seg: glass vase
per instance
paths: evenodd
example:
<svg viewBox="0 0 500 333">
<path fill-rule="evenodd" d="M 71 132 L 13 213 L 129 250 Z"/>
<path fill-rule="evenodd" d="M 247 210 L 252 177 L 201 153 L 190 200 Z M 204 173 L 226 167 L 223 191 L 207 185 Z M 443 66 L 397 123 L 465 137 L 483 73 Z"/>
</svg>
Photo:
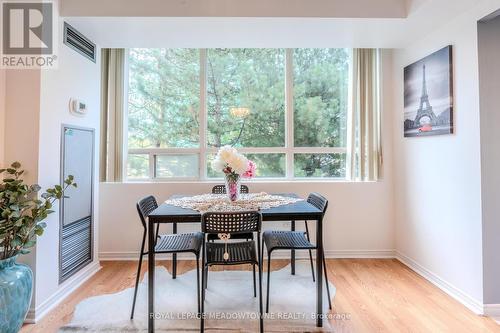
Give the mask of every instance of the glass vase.
<svg viewBox="0 0 500 333">
<path fill-rule="evenodd" d="M 240 176 L 238 175 L 228 175 L 225 177 L 225 181 L 226 193 L 230 201 L 236 201 L 240 199 Z"/>
</svg>

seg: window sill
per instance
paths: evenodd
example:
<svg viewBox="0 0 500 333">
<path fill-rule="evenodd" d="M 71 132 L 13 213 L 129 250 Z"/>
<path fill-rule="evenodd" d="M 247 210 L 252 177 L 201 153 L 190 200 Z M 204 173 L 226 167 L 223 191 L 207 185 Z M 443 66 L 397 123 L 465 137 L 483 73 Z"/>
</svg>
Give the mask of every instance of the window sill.
<svg viewBox="0 0 500 333">
<path fill-rule="evenodd" d="M 290 183 L 288 184 L 300 183 L 304 184 L 311 183 L 337 183 L 341 184 L 356 183 L 378 183 L 383 181 L 383 179 L 379 179 L 378 181 L 359 181 L 349 180 L 338 178 L 314 178 L 312 179 L 269 179 L 247 180 L 243 180 L 242 183 L 247 184 L 265 184 L 274 183 L 281 184 Z M 171 180 L 162 179 L 160 180 L 128 180 L 121 182 L 101 182 L 107 184 L 203 184 L 212 185 L 224 183 L 224 179 L 216 180 L 179 180 L 181 179 Z"/>
</svg>

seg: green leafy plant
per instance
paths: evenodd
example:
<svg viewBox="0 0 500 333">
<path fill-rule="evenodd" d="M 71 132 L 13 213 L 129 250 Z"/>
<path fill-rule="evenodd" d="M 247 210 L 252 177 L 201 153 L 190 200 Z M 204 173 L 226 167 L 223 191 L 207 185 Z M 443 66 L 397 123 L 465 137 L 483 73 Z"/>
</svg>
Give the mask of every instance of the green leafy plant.
<svg viewBox="0 0 500 333">
<path fill-rule="evenodd" d="M 4 178 L 0 184 L 0 260 L 6 259 L 16 255 L 29 253 L 29 249 L 33 247 L 36 243 L 36 237 L 42 235 L 46 226 L 44 222 L 48 215 L 54 212 L 51 208 L 54 202 L 64 197 L 65 190 L 70 186 L 77 187 L 73 176 L 68 176 L 63 185 L 56 185 L 39 195 L 41 188 L 38 184 L 28 185 L 24 183 L 22 176 L 24 173 L 19 162 L 13 162 L 9 168 L 0 169 L 0 174 L 4 174 Z"/>
</svg>

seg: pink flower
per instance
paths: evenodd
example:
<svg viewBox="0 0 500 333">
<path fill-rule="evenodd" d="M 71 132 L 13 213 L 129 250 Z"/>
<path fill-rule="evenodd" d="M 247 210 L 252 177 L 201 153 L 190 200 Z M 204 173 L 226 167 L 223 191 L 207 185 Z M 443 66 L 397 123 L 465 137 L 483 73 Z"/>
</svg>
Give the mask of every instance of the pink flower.
<svg viewBox="0 0 500 333">
<path fill-rule="evenodd" d="M 256 170 L 256 165 L 253 161 L 249 160 L 247 169 L 244 174 L 243 172 L 242 178 L 251 178 L 255 176 Z"/>
</svg>

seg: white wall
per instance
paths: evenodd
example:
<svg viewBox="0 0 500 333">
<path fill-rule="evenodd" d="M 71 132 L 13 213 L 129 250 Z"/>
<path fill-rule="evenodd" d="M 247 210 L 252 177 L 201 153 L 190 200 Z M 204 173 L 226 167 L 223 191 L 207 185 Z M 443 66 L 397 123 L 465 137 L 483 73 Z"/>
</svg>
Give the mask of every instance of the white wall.
<svg viewBox="0 0 500 333">
<path fill-rule="evenodd" d="M 291 193 L 298 193 L 304 198 L 311 192 L 316 191 L 326 196 L 330 201 L 324 225 L 324 241 L 326 254 L 330 256 L 348 256 L 355 255 L 371 256 L 392 255 L 393 243 L 393 229 L 391 197 L 387 194 L 391 193 L 389 182 L 357 183 L 335 182 L 271 182 L 261 183 L 253 182 L 248 184 L 252 191 Z M 100 255 L 102 259 L 136 259 L 141 242 L 142 228 L 135 206 L 138 199 L 151 194 L 156 196 L 159 203 L 173 194 L 193 194 L 208 193 L 215 183 L 199 183 L 140 183 L 136 184 L 118 183 L 101 183 L 100 188 Z M 180 227 L 179 232 L 184 231 L 199 230 L 199 224 Z M 279 228 L 283 228 L 282 223 L 268 224 L 264 226 Z M 303 228 L 303 223 L 297 223 L 297 228 Z M 363 204 L 363 209 L 358 208 Z"/>
<path fill-rule="evenodd" d="M 96 64 L 85 58 L 62 43 L 62 38 L 59 39 L 58 69 L 42 70 L 41 81 L 40 104 L 39 139 L 39 163 L 38 167 L 39 183 L 44 189 L 60 182 L 60 171 L 61 125 L 66 124 L 87 127 L 95 129 L 95 168 L 94 215 L 95 239 L 97 239 L 98 211 L 98 160 L 100 109 L 100 64 L 99 56 Z M 59 208 L 57 204 L 54 213 L 47 218 L 47 227 L 43 236 L 38 239 L 36 269 L 37 274 L 36 283 L 41 288 L 36 288 L 35 299 L 36 308 L 44 310 L 44 304 L 57 292 L 72 282 L 71 278 L 59 286 Z M 69 113 L 69 98 L 77 98 L 86 102 L 89 111 L 85 117 L 75 116 Z M 94 253 L 94 263 L 97 263 L 97 241 Z M 62 18 L 59 25 L 62 32 Z M 78 179 L 74 180 L 78 183 Z"/>
<path fill-rule="evenodd" d="M 500 206 L 498 202 L 500 195 L 500 130 L 500 115 L 499 110 L 500 98 L 500 15 L 492 20 L 478 24 L 479 61 L 481 134 L 482 193 L 483 235 L 483 272 L 484 304 L 500 304 L 500 260 L 498 256 L 500 252 L 500 223 L 498 223 L 500 214 Z"/>
<path fill-rule="evenodd" d="M 62 33 L 58 39 L 58 57 L 59 65 L 57 69 L 43 70 L 0 70 L 0 163 L 9 164 L 14 161 L 20 161 L 25 171 L 24 178 L 27 184 L 38 183 L 45 189 L 60 183 L 60 140 L 62 123 L 96 128 L 96 141 L 99 137 L 100 73 L 99 65 L 91 62 L 62 44 Z M 28 321 L 33 321 L 48 311 L 55 301 L 60 300 L 61 293 L 69 291 L 82 276 L 71 278 L 61 285 L 58 284 L 59 274 L 59 213 L 57 203 L 54 208 L 55 212 L 46 219 L 47 227 L 43 236 L 38 238 L 36 247 L 32 249 L 31 254 L 19 257 L 19 261 L 29 264 L 34 273 L 34 289 L 31 307 L 28 317 Z M 90 111 L 85 118 L 69 115 L 68 104 L 70 97 L 77 97 L 86 101 Z M 98 212 L 98 185 L 96 177 L 95 206 L 95 233 L 97 238 Z M 97 242 L 95 242 L 95 258 L 93 267 L 97 267 Z M 96 170 L 98 170 L 98 155 L 96 151 Z M 62 29 L 62 20 L 60 20 L 60 29 Z"/>
<path fill-rule="evenodd" d="M 4 159 L 6 166 L 15 161 L 19 161 L 25 171 L 23 177 L 28 184 L 32 184 L 38 182 L 38 147 L 40 96 L 40 70 L 5 70 L 4 75 L 5 84 L 4 117 L 5 125 L 4 132 L 0 133 L 3 137 Z M 19 261 L 27 264 L 33 268 L 36 266 L 36 249 L 32 249 L 31 253 L 20 257 Z M 34 273 L 34 288 L 36 288 L 36 270 Z M 32 298 L 32 307 L 34 307 L 34 298 Z"/>
<path fill-rule="evenodd" d="M 394 53 L 394 117 L 393 126 L 395 190 L 396 232 L 396 250 L 408 260 L 457 290 L 469 304 L 480 306 L 483 300 L 481 185 L 478 66 L 477 41 L 477 20 L 500 7 L 500 1 L 480 1 L 467 12 L 448 22 L 440 28 L 416 41 L 409 46 Z M 455 111 L 454 109 L 455 134 L 442 136 L 411 138 L 403 138 L 402 128 L 403 120 L 403 67 L 449 44 L 453 44 Z"/>
<path fill-rule="evenodd" d="M 4 158 L 7 164 L 9 164 L 15 161 L 19 161 L 26 170 L 23 178 L 28 182 L 36 182 L 38 178 L 38 136 L 39 130 L 38 126 L 40 102 L 40 70 L 5 70 L 5 107 Z"/>
<path fill-rule="evenodd" d="M 321 193 L 329 199 L 329 206 L 325 221 L 324 242 L 327 256 L 392 256 L 394 245 L 394 239 L 392 164 L 392 150 L 391 135 L 383 135 L 385 161 L 384 170 L 384 179 L 378 182 L 309 181 L 303 182 L 254 182 L 248 183 L 252 191 L 279 192 L 293 192 L 305 197 L 311 192 L 316 191 Z M 100 183 L 100 233 L 99 246 L 101 259 L 123 259 L 136 258 L 140 246 L 142 229 L 135 206 L 137 200 L 151 193 L 161 202 L 173 194 L 197 194 L 209 192 L 215 183 L 205 182 L 197 182 L 187 183 L 178 182 L 174 183 Z M 390 62 L 390 52 L 383 51 L 382 66 L 388 72 L 383 77 L 384 100 L 390 100 L 392 80 Z M 383 108 L 383 132 L 390 133 L 391 108 Z M 194 225 L 181 230 L 198 230 L 200 225 Z M 283 228 L 283 224 L 279 223 L 272 226 Z M 303 223 L 298 223 L 297 227 L 303 227 Z M 120 236 L 116 237 L 119 229 Z"/>
<path fill-rule="evenodd" d="M 0 166 L 1 168 L 4 164 L 4 154 L 5 132 L 5 91 L 6 87 L 5 86 L 6 82 L 5 77 L 5 71 L 4 69 L 0 69 Z"/>
</svg>

